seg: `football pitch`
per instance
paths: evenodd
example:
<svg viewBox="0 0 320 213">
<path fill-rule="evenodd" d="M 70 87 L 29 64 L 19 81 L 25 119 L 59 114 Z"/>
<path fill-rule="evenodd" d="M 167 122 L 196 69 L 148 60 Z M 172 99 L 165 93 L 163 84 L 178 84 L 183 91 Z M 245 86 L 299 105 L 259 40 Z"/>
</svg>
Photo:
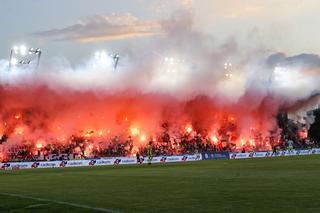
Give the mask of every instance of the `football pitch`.
<svg viewBox="0 0 320 213">
<path fill-rule="evenodd" d="M 320 156 L 302 156 L 256 159 L 205 161 L 182 163 L 147 165 L 116 166 L 73 168 L 45 169 L 0 171 L 0 212 L 56 212 L 184 212 L 302 212 L 320 212 Z"/>
</svg>

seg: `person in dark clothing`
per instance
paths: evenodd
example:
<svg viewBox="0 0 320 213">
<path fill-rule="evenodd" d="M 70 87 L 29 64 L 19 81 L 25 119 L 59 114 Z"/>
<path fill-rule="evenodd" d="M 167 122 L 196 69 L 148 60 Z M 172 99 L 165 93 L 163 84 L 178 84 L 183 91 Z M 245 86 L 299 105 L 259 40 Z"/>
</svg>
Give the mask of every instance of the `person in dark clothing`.
<svg viewBox="0 0 320 213">
<path fill-rule="evenodd" d="M 273 155 L 276 156 L 277 154 L 277 146 L 274 145 L 273 147 L 273 151 L 271 155 L 272 157 Z"/>
<path fill-rule="evenodd" d="M 140 154 L 138 152 L 136 155 L 137 162 L 138 164 L 142 164 L 141 157 L 140 159 Z"/>
</svg>

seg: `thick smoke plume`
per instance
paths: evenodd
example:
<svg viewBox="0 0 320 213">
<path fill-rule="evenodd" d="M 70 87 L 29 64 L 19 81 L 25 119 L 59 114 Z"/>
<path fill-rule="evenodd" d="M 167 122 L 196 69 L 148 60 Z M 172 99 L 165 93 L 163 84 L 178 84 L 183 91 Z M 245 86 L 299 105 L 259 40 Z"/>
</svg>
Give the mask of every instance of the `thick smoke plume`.
<svg viewBox="0 0 320 213">
<path fill-rule="evenodd" d="M 0 146 L 4 154 L 7 149 L 20 143 L 41 144 L 41 146 L 52 143 L 67 143 L 70 138 L 79 136 L 88 137 L 96 144 L 106 143 L 116 135 L 120 137 L 134 136 L 137 147 L 147 143 L 149 136 L 153 140 L 164 131 L 168 131 L 173 136 L 185 131 L 194 131 L 210 138 L 215 144 L 217 140 L 230 141 L 239 149 L 248 142 L 261 149 L 270 149 L 270 138 L 279 134 L 276 119 L 277 113 L 281 110 L 295 112 L 308 105 L 309 99 L 314 106 L 314 97 L 320 92 L 320 58 L 316 55 L 303 54 L 291 57 L 281 53 L 274 54 L 257 49 L 240 47 L 234 39 L 229 39 L 223 44 L 215 43 L 214 39 L 193 29 L 192 17 L 189 13 L 181 12 L 170 20 L 162 22 L 163 35 L 153 40 L 145 47 L 131 46 L 122 51 L 119 65 L 115 71 L 112 57 L 97 58 L 93 56 L 84 63 L 73 68 L 63 60 L 45 60 L 37 70 L 26 66 L 17 66 L 8 71 L 8 61 L 4 60 L 0 61 L 0 117 L 1 121 L 0 134 L 7 137 Z"/>
</svg>

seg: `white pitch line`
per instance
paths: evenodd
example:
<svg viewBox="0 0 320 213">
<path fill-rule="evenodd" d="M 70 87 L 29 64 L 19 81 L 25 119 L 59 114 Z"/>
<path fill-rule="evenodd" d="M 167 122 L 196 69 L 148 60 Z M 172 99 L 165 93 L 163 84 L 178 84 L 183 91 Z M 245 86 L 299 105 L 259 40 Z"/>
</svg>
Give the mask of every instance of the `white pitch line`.
<svg viewBox="0 0 320 213">
<path fill-rule="evenodd" d="M 29 196 L 17 194 L 5 193 L 0 193 L 0 195 L 15 197 L 21 198 L 34 200 L 41 201 L 49 202 L 63 205 L 67 205 L 80 208 L 88 209 L 102 212 L 117 213 L 122 213 L 119 211 L 110 209 L 95 207 L 73 203 L 62 201 L 48 199 L 40 198 Z"/>
<path fill-rule="evenodd" d="M 24 207 L 24 209 L 35 208 L 43 206 L 46 206 L 50 204 L 33 204 L 35 205 L 31 205 Z"/>
</svg>

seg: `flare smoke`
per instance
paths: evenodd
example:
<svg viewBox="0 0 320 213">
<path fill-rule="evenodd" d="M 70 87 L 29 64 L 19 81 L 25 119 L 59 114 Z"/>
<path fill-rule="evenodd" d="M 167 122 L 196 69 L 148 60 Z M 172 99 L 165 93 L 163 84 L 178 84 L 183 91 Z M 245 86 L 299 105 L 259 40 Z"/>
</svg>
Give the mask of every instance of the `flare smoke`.
<svg viewBox="0 0 320 213">
<path fill-rule="evenodd" d="M 189 125 L 198 132 L 207 131 L 212 134 L 223 127 L 225 121 L 230 119 L 236 123 L 237 141 L 251 135 L 253 128 L 265 137 L 278 130 L 275 117 L 279 111 L 284 109 L 295 112 L 308 105 L 309 99 L 313 104 L 320 90 L 320 59 L 318 55 L 304 54 L 289 57 L 284 54 L 267 52 L 257 49 L 240 47 L 234 39 L 229 39 L 223 44 L 215 43 L 213 38 L 193 30 L 192 17 L 189 13 L 181 13 L 170 20 L 161 23 L 163 34 L 151 40 L 147 47 L 131 46 L 122 51 L 122 55 L 117 70 L 113 69 L 112 58 L 101 61 L 93 57 L 84 63 L 73 68 L 64 61 L 46 59 L 37 70 L 30 70 L 26 67 L 17 67 L 7 72 L 8 61 L 4 60 L 0 61 L 0 97 L 0 134 L 6 134 L 9 138 L 2 148 L 26 141 L 33 143 L 41 139 L 44 143 L 63 142 L 72 135 L 93 133 L 103 138 L 109 137 L 108 134 L 125 134 L 133 128 L 137 128 L 140 135 L 152 136 L 160 132 L 162 123 L 168 123 L 172 133 Z"/>
</svg>

